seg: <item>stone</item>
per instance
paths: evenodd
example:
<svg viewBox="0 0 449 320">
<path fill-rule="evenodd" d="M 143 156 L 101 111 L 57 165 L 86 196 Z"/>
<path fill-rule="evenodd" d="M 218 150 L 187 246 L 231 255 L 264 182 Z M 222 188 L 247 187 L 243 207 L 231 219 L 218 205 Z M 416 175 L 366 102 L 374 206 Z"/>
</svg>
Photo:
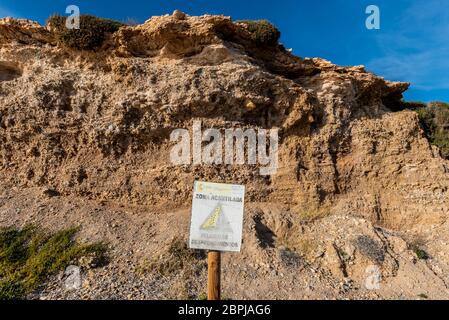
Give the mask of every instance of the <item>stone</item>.
<svg viewBox="0 0 449 320">
<path fill-rule="evenodd" d="M 245 104 L 245 108 L 250 111 L 252 111 L 256 109 L 257 107 L 255 103 L 250 100 L 247 100 Z"/>
<path fill-rule="evenodd" d="M 74 265 L 69 265 L 66 269 L 64 273 L 64 286 L 66 290 L 77 290 L 81 288 L 81 283 L 82 285 L 81 278 L 81 272 L 79 267 Z"/>
<path fill-rule="evenodd" d="M 179 10 L 174 10 L 174 12 L 172 14 L 173 17 L 178 20 L 185 20 L 186 18 L 186 14 L 182 12 Z"/>
</svg>

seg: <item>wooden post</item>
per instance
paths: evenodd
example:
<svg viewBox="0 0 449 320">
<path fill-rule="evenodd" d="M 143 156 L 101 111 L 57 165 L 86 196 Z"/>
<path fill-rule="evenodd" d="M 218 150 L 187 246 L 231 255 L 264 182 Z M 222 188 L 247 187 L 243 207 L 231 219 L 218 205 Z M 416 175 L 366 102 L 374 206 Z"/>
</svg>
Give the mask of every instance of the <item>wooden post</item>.
<svg viewBox="0 0 449 320">
<path fill-rule="evenodd" d="M 208 256 L 208 300 L 220 300 L 221 298 L 221 253 L 217 251 L 209 251 Z"/>
</svg>

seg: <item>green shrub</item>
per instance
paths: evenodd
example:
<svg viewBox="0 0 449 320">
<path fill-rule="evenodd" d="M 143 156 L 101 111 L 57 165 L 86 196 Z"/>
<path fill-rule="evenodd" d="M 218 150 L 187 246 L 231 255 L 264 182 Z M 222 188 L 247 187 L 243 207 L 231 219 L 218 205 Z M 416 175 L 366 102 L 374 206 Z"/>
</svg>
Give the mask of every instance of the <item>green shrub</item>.
<svg viewBox="0 0 449 320">
<path fill-rule="evenodd" d="M 418 247 L 414 247 L 413 250 L 419 260 L 428 260 L 430 258 L 427 252 L 424 250 Z"/>
<path fill-rule="evenodd" d="M 426 108 L 427 107 L 427 103 L 419 101 L 410 101 L 412 102 L 406 101 L 401 101 L 401 105 L 398 109 L 402 111 L 402 110 L 406 109 L 415 110 L 422 108 Z"/>
<path fill-rule="evenodd" d="M 433 107 L 444 108 L 449 110 L 449 103 L 438 101 L 433 101 L 435 102 L 431 102 L 430 101 L 429 106 Z"/>
<path fill-rule="evenodd" d="M 65 26 L 67 17 L 55 15 L 48 19 L 47 24 L 55 33 L 58 40 L 63 44 L 71 48 L 83 50 L 91 50 L 101 46 L 106 38 L 107 34 L 116 32 L 121 27 L 125 25 L 123 23 L 111 20 L 88 15 L 84 15 L 80 16 L 80 29 L 69 29 Z"/>
<path fill-rule="evenodd" d="M 445 103 L 439 102 L 433 102 L 426 106 L 414 109 L 418 114 L 419 119 L 426 136 L 432 144 L 438 146 L 440 150 L 443 157 L 449 160 L 449 105 Z"/>
<path fill-rule="evenodd" d="M 265 46 L 272 46 L 277 45 L 281 35 L 280 31 L 272 24 L 266 20 L 243 20 L 241 21 L 236 21 L 237 24 L 244 24 L 247 30 L 250 34 L 253 41 L 260 45 Z"/>
<path fill-rule="evenodd" d="M 433 116 L 430 109 L 427 107 L 423 107 L 415 110 L 417 112 L 420 123 L 427 137 L 430 138 L 435 130 L 436 130 L 436 126 L 433 121 Z"/>
<path fill-rule="evenodd" d="M 40 283 L 48 276 L 57 271 L 65 269 L 71 262 L 83 256 L 93 256 L 99 261 L 105 261 L 106 246 L 102 243 L 88 244 L 77 244 L 73 239 L 78 229 L 74 228 L 62 230 L 53 234 L 50 234 L 34 226 L 27 226 L 22 229 L 12 228 L 0 228 L 0 300 L 20 299 L 35 290 Z"/>
</svg>

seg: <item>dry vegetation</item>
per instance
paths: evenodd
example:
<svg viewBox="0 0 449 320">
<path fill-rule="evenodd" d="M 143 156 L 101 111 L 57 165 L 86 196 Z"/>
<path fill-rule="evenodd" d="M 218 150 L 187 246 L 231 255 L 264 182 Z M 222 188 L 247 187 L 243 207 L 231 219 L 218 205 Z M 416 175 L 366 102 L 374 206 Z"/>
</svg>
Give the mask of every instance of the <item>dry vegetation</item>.
<svg viewBox="0 0 449 320">
<path fill-rule="evenodd" d="M 74 241 L 74 237 L 78 229 L 76 228 L 65 229 L 55 233 L 49 233 L 35 226 L 28 225 L 21 229 L 12 227 L 6 228 L 0 228 L 0 300 L 19 299 L 24 297 L 35 289 L 51 274 L 60 270 L 64 270 L 69 264 L 84 256 L 94 256 L 99 262 L 104 263 L 106 260 L 106 247 L 104 243 L 86 244 L 79 244 Z"/>
</svg>

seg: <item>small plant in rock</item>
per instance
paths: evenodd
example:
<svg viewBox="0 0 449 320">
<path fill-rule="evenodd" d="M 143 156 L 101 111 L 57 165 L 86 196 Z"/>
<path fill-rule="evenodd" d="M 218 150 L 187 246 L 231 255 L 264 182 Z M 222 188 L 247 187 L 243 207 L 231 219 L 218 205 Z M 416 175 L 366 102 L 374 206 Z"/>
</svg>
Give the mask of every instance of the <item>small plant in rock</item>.
<svg viewBox="0 0 449 320">
<path fill-rule="evenodd" d="M 106 262 L 106 247 L 103 243 L 85 244 L 79 244 L 74 241 L 74 237 L 79 228 L 65 229 L 55 233 L 49 233 L 35 226 L 27 226 L 21 229 L 12 227 L 6 228 L 0 228 L 0 300 L 22 299 L 28 294 L 35 290 L 50 274 L 66 268 L 69 264 L 78 259 L 85 256 L 93 256 L 99 261 Z"/>
<path fill-rule="evenodd" d="M 197 299 L 197 300 L 202 301 L 206 301 L 208 298 L 206 293 L 202 292 L 203 293 L 200 293 Z"/>
<path fill-rule="evenodd" d="M 300 217 L 302 221 L 308 222 L 312 222 L 320 219 L 325 217 L 329 215 L 329 210 L 326 208 L 312 208 L 308 209 L 305 209 L 299 212 Z"/>
<path fill-rule="evenodd" d="M 182 270 L 190 274 L 194 274 L 198 269 L 204 267 L 205 254 L 199 250 L 192 250 L 188 248 L 186 242 L 179 238 L 174 238 L 170 244 L 167 251 L 157 259 L 155 258 L 147 265 L 149 266 L 143 268 L 143 271 L 148 271 L 155 272 L 163 276 L 168 276 L 174 273 L 179 272 Z"/>
<path fill-rule="evenodd" d="M 117 21 L 101 18 L 89 15 L 84 15 L 80 16 L 80 29 L 68 29 L 66 26 L 66 17 L 57 15 L 53 15 L 48 19 L 47 24 L 55 34 L 58 40 L 64 45 L 71 48 L 82 50 L 92 50 L 101 46 L 105 40 L 108 34 L 111 34 L 119 30 L 119 28 L 126 25 Z"/>
<path fill-rule="evenodd" d="M 410 240 L 408 244 L 408 249 L 412 251 L 416 255 L 417 259 L 422 260 L 428 260 L 430 257 L 428 253 L 422 248 L 424 248 L 426 243 L 424 239 L 420 237 L 415 237 L 411 239 Z"/>
<path fill-rule="evenodd" d="M 364 235 L 360 235 L 355 239 L 354 244 L 359 251 L 362 255 L 368 258 L 373 262 L 378 265 L 382 265 L 385 260 L 385 250 L 380 242 L 375 240 L 369 236 Z"/>
<path fill-rule="evenodd" d="M 195 300 L 203 298 L 201 294 L 202 286 L 199 286 L 197 279 L 205 274 L 204 270 L 207 268 L 206 256 L 202 250 L 192 250 L 188 248 L 186 241 L 179 237 L 175 237 L 161 255 L 154 257 L 149 261 L 144 262 L 139 269 L 140 273 L 145 274 L 150 273 L 157 276 L 166 278 L 169 281 L 176 279 L 173 285 L 175 296 L 174 298 L 184 300 Z"/>
<path fill-rule="evenodd" d="M 419 260 L 428 260 L 430 258 L 427 252 L 424 250 L 417 247 L 416 246 L 413 250 Z"/>
<path fill-rule="evenodd" d="M 300 267 L 302 263 L 301 256 L 300 258 L 299 254 L 294 251 L 290 249 L 285 248 L 280 250 L 280 257 L 282 262 L 285 267 L 294 269 Z"/>
</svg>

